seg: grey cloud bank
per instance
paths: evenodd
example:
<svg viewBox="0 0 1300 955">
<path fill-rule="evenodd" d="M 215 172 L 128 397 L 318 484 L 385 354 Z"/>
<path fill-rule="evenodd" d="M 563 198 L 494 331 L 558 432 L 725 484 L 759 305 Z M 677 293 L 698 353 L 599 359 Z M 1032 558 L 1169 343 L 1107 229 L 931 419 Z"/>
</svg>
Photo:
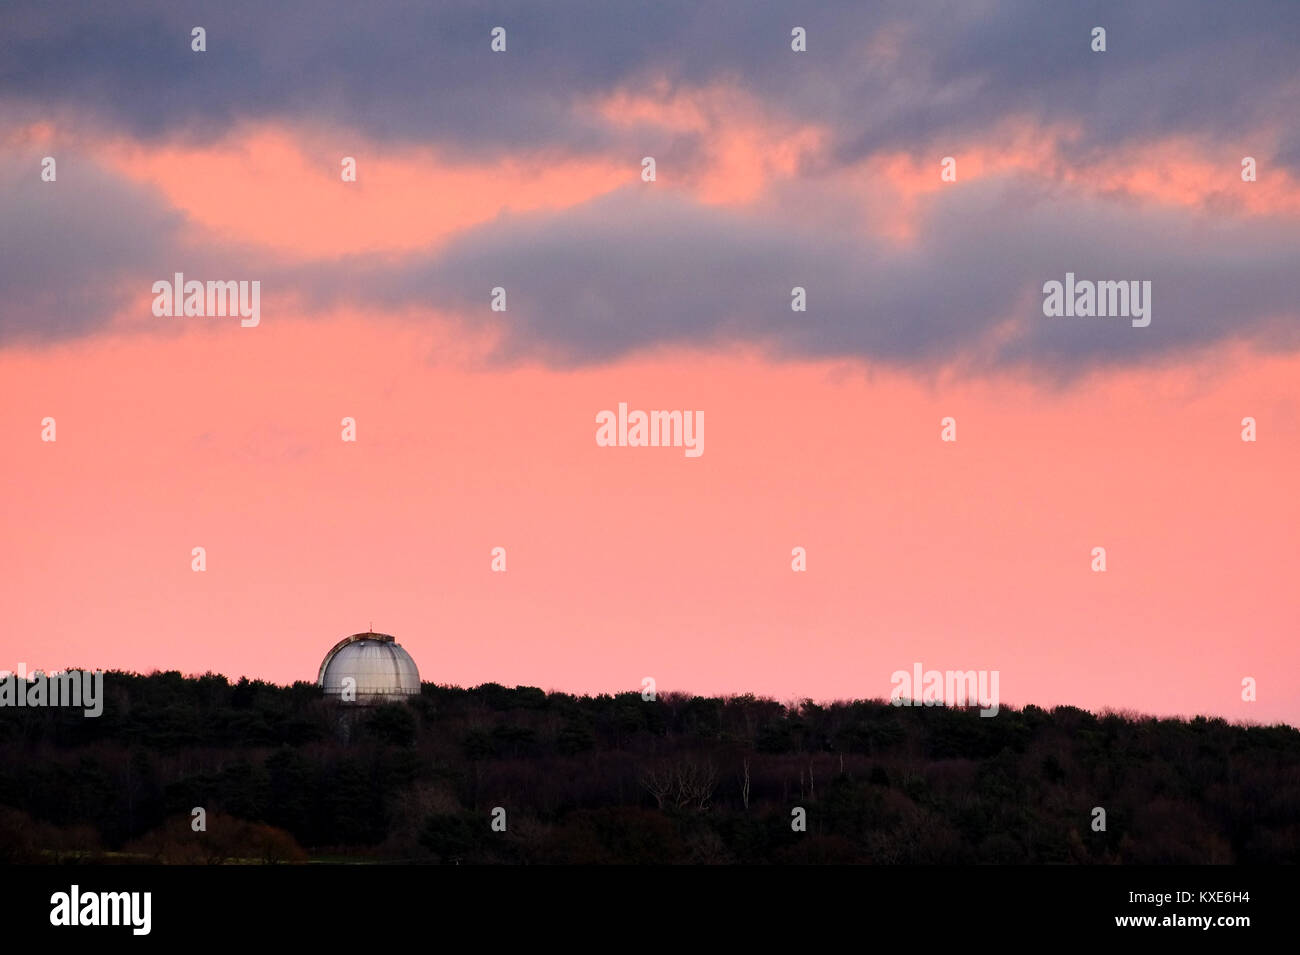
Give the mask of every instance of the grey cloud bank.
<svg viewBox="0 0 1300 955">
<path fill-rule="evenodd" d="M 507 218 L 464 234 L 442 256 L 391 263 L 356 261 L 296 272 L 290 280 L 323 305 L 342 298 L 399 308 L 434 301 L 474 313 L 487 311 L 487 290 L 501 284 L 510 289 L 504 356 L 540 355 L 558 363 L 599 362 L 655 345 L 700 345 L 757 342 L 786 357 L 860 356 L 903 366 L 958 361 L 977 368 L 1039 363 L 1064 368 L 1142 361 L 1156 355 L 1239 338 L 1282 349 L 1296 348 L 1295 301 L 1294 263 L 1300 260 L 1300 223 L 1224 220 L 1189 211 L 1153 213 L 1114 203 L 1060 196 L 1022 178 L 987 181 L 937 198 L 925 216 L 918 245 L 902 248 L 874 239 L 834 232 L 782 216 L 754 216 L 667 198 L 632 187 L 561 214 Z M 1160 317 L 1145 328 L 1091 323 L 1054 324 L 1042 316 L 1042 284 L 1069 271 L 1091 275 L 1136 275 L 1159 288 Z M 790 290 L 798 284 L 808 290 L 808 312 L 790 313 Z"/>
<path fill-rule="evenodd" d="M 429 142 L 473 152 L 550 144 L 581 151 L 629 147 L 628 141 L 572 106 L 587 95 L 663 77 L 672 86 L 734 81 L 775 110 L 821 121 L 835 131 L 841 159 L 983 130 L 1006 114 L 1080 123 L 1099 147 L 1168 132 L 1220 137 L 1259 126 L 1283 126 L 1282 159 L 1294 162 L 1300 134 L 1285 118 L 1294 115 L 1300 4 L 1272 0 L 1240 5 L 1211 0 L 1074 5 L 1022 0 L 975 4 L 830 2 L 799 10 L 777 0 L 673 0 L 652 4 L 447 2 L 439 3 L 290 0 L 276 4 L 239 0 L 214 4 L 180 0 L 133 0 L 112 4 L 51 5 L 41 0 L 10 0 L 0 41 L 0 108 L 13 117 L 41 118 L 66 109 L 141 137 L 220 135 L 241 119 L 285 119 L 351 127 L 377 139 Z M 1087 49 L 1088 30 L 1105 24 L 1112 42 L 1102 64 Z M 506 55 L 490 54 L 488 30 L 506 24 L 512 38 Z M 196 24 L 208 30 L 208 52 L 197 57 L 188 50 L 189 30 Z M 796 23 L 808 29 L 808 53 L 790 56 L 789 32 Z"/>
<path fill-rule="evenodd" d="M 747 209 L 698 204 L 668 190 L 639 183 L 562 212 L 503 216 L 455 236 L 440 252 L 287 265 L 263 250 L 234 247 L 202 233 L 158 195 L 63 149 L 57 186 L 36 178 L 39 155 L 23 149 L 0 152 L 0 344 L 48 342 L 93 333 L 137 295 L 146 310 L 153 281 L 173 273 L 262 278 L 267 295 L 291 295 L 305 306 L 453 309 L 502 324 L 501 359 L 536 356 L 559 365 L 608 361 L 651 347 L 756 344 L 787 357 L 861 357 L 906 366 L 959 362 L 981 369 L 1025 365 L 1066 370 L 1138 362 L 1239 338 L 1277 351 L 1297 348 L 1295 263 L 1300 260 L 1300 223 L 1277 216 L 1242 218 L 1092 195 L 1024 175 L 982 179 L 931 196 L 918 207 L 916 244 L 886 242 L 871 227 L 891 211 L 834 191 L 831 170 L 876 151 L 959 141 L 1009 117 L 1084 127 L 1079 148 L 1094 152 L 1168 133 L 1222 139 L 1256 128 L 1275 131 L 1286 162 L 1300 158 L 1294 115 L 1300 4 L 1260 2 L 1243 11 L 1220 3 L 1099 4 L 1084 11 L 1027 1 L 971 6 L 835 3 L 797 14 L 778 3 L 668 3 L 631 9 L 612 4 L 479 4 L 225 3 L 221 7 L 157 0 L 63 8 L 25 1 L 8 4 L 0 44 L 0 118 L 67 120 L 146 138 L 218 138 L 242 120 L 312 121 L 374 137 L 483 153 L 548 147 L 621 156 L 633 170 L 647 150 L 679 166 L 698 162 L 707 137 L 673 134 L 652 150 L 635 130 L 611 127 L 574 105 L 585 97 L 656 78 L 687 86 L 717 80 L 741 86 L 772 112 L 827 126 L 835 136 L 817 165 Z M 1042 283 L 1068 274 L 1151 281 L 1159 310 L 1148 327 L 1044 319 Z M 1085 42 L 1093 23 L 1107 24 L 1111 47 L 1100 63 Z M 509 54 L 490 54 L 487 31 L 499 21 L 511 29 Z M 809 54 L 789 54 L 789 28 L 796 20 L 809 30 Z M 208 53 L 189 52 L 188 29 L 200 23 L 208 30 Z M 488 292 L 508 287 L 509 312 L 488 313 Z M 790 289 L 808 289 L 808 311 L 790 312 Z"/>
</svg>

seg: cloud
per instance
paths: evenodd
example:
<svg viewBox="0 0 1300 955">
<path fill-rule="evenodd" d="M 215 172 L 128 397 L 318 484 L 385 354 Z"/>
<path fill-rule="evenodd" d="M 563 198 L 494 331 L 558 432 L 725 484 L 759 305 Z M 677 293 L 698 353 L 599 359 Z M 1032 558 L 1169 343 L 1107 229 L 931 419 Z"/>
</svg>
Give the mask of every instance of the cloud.
<svg viewBox="0 0 1300 955">
<path fill-rule="evenodd" d="M 47 342 L 84 334 L 104 324 L 132 295 L 132 282 L 145 282 L 145 264 L 159 257 L 181 229 L 184 219 L 147 188 L 129 184 L 68 152 L 59 152 L 56 182 L 41 182 L 41 154 L 28 151 L 4 154 L 0 169 L 0 244 L 0 342 L 19 341 Z"/>
<path fill-rule="evenodd" d="M 701 206 L 650 187 L 629 187 L 561 213 L 505 217 L 462 234 L 440 254 L 410 256 L 398 263 L 364 259 L 295 271 L 288 280 L 322 306 L 348 300 L 400 310 L 424 304 L 504 321 L 503 356 L 537 355 L 558 363 L 602 362 L 653 346 L 758 343 L 785 357 L 855 356 L 900 365 L 959 362 L 977 368 L 1038 364 L 1067 372 L 1107 362 L 1130 363 L 1230 339 L 1253 340 L 1266 347 L 1296 348 L 1294 261 L 1300 260 L 1300 224 L 1290 220 L 1220 218 L 1189 208 L 1149 209 L 1116 199 L 1102 199 L 1045 185 L 1025 175 L 1006 175 L 928 198 L 916 242 L 903 246 L 870 233 L 826 229 L 794 207 L 778 212 Z M 1048 319 L 1042 315 L 1042 285 L 1069 272 L 1084 280 L 1152 280 L 1154 313 L 1151 327 L 1135 330 L 1123 319 Z M 496 317 L 488 311 L 489 289 L 501 285 L 509 292 L 509 311 Z M 808 312 L 790 311 L 792 286 L 808 289 Z M 857 211 L 868 222 L 874 210 L 865 205 Z"/>
<path fill-rule="evenodd" d="M 782 358 L 856 357 L 906 367 L 959 364 L 975 370 L 1023 365 L 1068 374 L 1101 364 L 1141 362 L 1237 339 L 1280 351 L 1297 348 L 1294 263 L 1300 260 L 1300 220 L 1287 216 L 1217 214 L 1205 205 L 1164 205 L 1039 177 L 1016 167 L 912 198 L 910 241 L 895 239 L 890 192 L 847 193 L 842 180 L 786 181 L 754 204 L 704 206 L 690 195 L 639 182 L 567 208 L 503 213 L 430 249 L 299 259 L 198 229 L 153 189 L 116 177 L 75 152 L 62 155 L 57 184 L 39 181 L 39 156 L 31 152 L 1 165 L 0 212 L 8 226 L 0 239 L 0 341 L 49 341 L 90 333 L 131 304 L 148 329 L 148 288 L 179 270 L 193 277 L 262 280 L 265 318 L 273 319 L 276 300 L 309 314 L 353 307 L 412 315 L 455 314 L 499 329 L 499 358 L 535 357 L 558 365 L 599 363 L 662 346 L 711 347 L 757 345 Z M 1047 319 L 1042 314 L 1042 285 L 1068 272 L 1081 279 L 1152 281 L 1154 314 L 1149 328 L 1135 329 L 1122 319 Z M 489 312 L 490 289 L 507 288 L 509 311 Z M 808 311 L 790 311 L 793 286 L 807 289 Z"/>
<path fill-rule="evenodd" d="M 457 168 L 515 169 L 591 152 L 602 161 L 556 168 L 627 168 L 633 185 L 567 205 L 512 202 L 508 176 L 494 220 L 486 207 L 419 234 L 438 236 L 436 247 L 404 252 L 402 242 L 357 242 L 386 253 L 348 256 L 326 241 L 288 253 L 294 215 L 281 215 L 275 249 L 257 248 L 257 229 L 214 234 L 162 199 L 162 192 L 95 166 L 92 151 L 61 149 L 58 185 L 41 183 L 30 147 L 3 155 L 0 342 L 54 339 L 93 331 L 154 280 L 175 272 L 262 280 L 268 307 L 279 294 L 315 310 L 344 305 L 460 313 L 500 324 L 501 357 L 539 356 L 556 364 L 598 362 L 665 345 L 758 344 L 783 357 L 857 356 L 900 365 L 1032 366 L 1067 372 L 1101 363 L 1146 361 L 1236 338 L 1279 350 L 1297 347 L 1293 271 L 1300 245 L 1295 209 L 1260 213 L 1260 197 L 1284 194 L 1294 179 L 1240 183 L 1235 155 L 1259 156 L 1265 176 L 1300 157 L 1297 134 L 1289 129 L 1300 11 L 1293 3 L 1254 3 L 1249 16 L 1218 3 L 1101 3 L 1085 10 L 1024 0 L 983 5 L 840 4 L 796 12 L 777 2 L 668 2 L 631 8 L 576 0 L 549 5 L 231 1 L 218 7 L 162 0 L 56 10 L 24 0 L 6 8 L 9 30 L 0 39 L 0 117 L 43 121 L 83 139 L 201 151 L 213 144 L 258 148 L 247 129 L 312 130 L 318 153 L 333 131 L 351 154 L 399 155 L 459 156 Z M 1048 320 L 1041 315 L 1041 285 L 1070 271 L 1082 278 L 1152 280 L 1155 312 L 1150 329 L 1131 329 L 1119 320 Z M 1011 130 L 1024 163 L 997 162 L 949 187 L 936 185 L 939 156 L 999 158 L 989 145 Z M 1178 182 L 1124 171 L 1123 165 L 1205 144 Z M 648 152 L 661 160 L 660 183 L 635 183 L 636 161 Z M 809 30 L 809 53 L 792 55 L 787 42 L 795 21 Z M 487 311 L 489 289 L 506 286 L 511 309 L 501 316 Z M 489 52 L 489 29 L 508 26 L 509 53 Z M 208 53 L 189 52 L 191 26 L 208 29 Z M 1108 53 L 1088 50 L 1092 26 L 1108 28 Z M 790 312 L 790 288 L 808 288 L 809 312 Z M 1184 204 L 1150 192 L 1153 181 L 1190 198 Z M 317 210 L 313 184 L 296 191 L 297 201 Z M 1023 144 L 1039 134 L 1047 160 Z M 1241 189 L 1258 201 L 1242 216 Z"/>
<path fill-rule="evenodd" d="M 354 3 L 349 0 L 233 0 L 217 5 L 181 0 L 137 0 L 109 5 L 52 6 L 42 0 L 10 0 L 0 44 L 0 107 L 13 118 L 31 120 L 69 113 L 139 137 L 220 137 L 244 121 L 295 121 L 351 129 L 377 141 L 433 142 L 473 152 L 553 145 L 579 152 L 636 149 L 634 132 L 610 126 L 577 104 L 614 89 L 734 83 L 790 117 L 836 129 L 835 162 L 848 162 L 879 149 L 912 148 L 970 134 L 1008 115 L 1028 115 L 1043 123 L 1079 122 L 1089 148 L 1102 149 L 1149 135 L 1248 136 L 1259 129 L 1280 129 L 1279 160 L 1295 163 L 1298 134 L 1284 126 L 1298 88 L 1293 64 L 1300 41 L 1300 7 L 1287 0 L 1260 0 L 1246 9 L 1216 0 L 1090 4 L 1086 9 L 1031 0 L 963 4 L 865 3 L 848 0 L 796 11 L 778 0 L 674 0 L 634 6 L 577 0 L 549 2 Z M 509 52 L 500 56 L 489 51 L 489 30 L 498 24 L 509 30 Z M 792 55 L 788 40 L 795 21 L 809 31 L 809 52 Z M 1108 28 L 1108 53 L 1091 53 L 1088 33 L 1096 24 Z M 208 52 L 191 53 L 188 35 L 195 24 L 207 29 Z"/>
</svg>

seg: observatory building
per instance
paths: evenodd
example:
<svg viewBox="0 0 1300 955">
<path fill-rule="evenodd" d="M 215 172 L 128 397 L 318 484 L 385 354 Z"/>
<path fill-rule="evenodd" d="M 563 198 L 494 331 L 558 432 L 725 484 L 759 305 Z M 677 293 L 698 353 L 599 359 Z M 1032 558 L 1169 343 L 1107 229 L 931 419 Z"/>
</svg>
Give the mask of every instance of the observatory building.
<svg viewBox="0 0 1300 955">
<path fill-rule="evenodd" d="M 321 664 L 318 680 L 326 698 L 366 705 L 397 701 L 420 694 L 420 676 L 414 660 L 390 635 L 372 632 L 352 634 L 338 642 L 327 654 Z"/>
</svg>

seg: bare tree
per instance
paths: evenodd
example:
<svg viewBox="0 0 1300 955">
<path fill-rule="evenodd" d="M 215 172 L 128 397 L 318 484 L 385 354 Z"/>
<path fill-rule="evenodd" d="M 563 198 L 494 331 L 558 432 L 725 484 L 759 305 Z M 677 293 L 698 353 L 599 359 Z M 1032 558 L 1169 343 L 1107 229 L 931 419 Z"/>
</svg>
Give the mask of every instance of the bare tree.
<svg viewBox="0 0 1300 955">
<path fill-rule="evenodd" d="M 676 798 L 678 807 L 691 807 L 702 810 L 707 809 L 717 783 L 717 771 L 711 762 L 681 761 L 676 766 Z"/>
<path fill-rule="evenodd" d="M 664 809 L 665 800 L 672 794 L 674 787 L 674 776 L 669 765 L 665 764 L 647 765 L 643 767 L 640 776 L 641 785 L 655 798 L 658 809 Z"/>
<path fill-rule="evenodd" d="M 682 759 L 646 765 L 640 773 L 641 784 L 652 796 L 661 810 L 666 804 L 678 808 L 707 809 L 717 784 L 717 772 L 712 763 Z"/>
</svg>

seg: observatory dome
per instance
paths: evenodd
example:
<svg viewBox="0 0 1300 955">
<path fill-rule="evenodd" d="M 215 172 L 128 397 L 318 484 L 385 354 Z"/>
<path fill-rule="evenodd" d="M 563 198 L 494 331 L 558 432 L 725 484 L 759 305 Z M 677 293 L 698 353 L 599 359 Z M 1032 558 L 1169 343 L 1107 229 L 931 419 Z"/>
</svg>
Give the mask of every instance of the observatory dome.
<svg viewBox="0 0 1300 955">
<path fill-rule="evenodd" d="M 355 681 L 355 703 L 372 704 L 397 701 L 420 693 L 420 676 L 413 658 L 388 634 L 367 632 L 352 635 L 340 641 L 327 654 L 321 664 L 318 682 L 328 699 L 342 699 L 348 677 Z"/>
</svg>

